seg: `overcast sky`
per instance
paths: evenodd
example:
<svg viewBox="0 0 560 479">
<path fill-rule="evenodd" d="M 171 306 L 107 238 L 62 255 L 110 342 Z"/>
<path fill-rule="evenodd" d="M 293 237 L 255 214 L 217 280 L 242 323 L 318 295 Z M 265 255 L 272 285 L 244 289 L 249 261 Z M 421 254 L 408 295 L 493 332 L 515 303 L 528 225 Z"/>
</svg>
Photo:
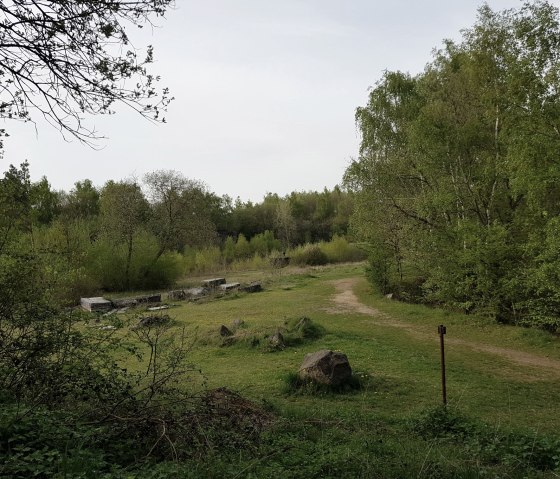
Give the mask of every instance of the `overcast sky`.
<svg viewBox="0 0 560 479">
<path fill-rule="evenodd" d="M 116 116 L 90 118 L 89 123 L 107 137 L 97 152 L 77 142 L 65 142 L 57 131 L 44 124 L 4 124 L 11 135 L 6 142 L 2 168 L 29 160 L 34 181 L 45 174 L 54 188 L 69 190 L 77 180 L 88 178 L 100 187 L 107 179 L 140 178 L 147 172 L 159 169 L 175 169 L 190 178 L 201 180 L 214 192 L 259 202 L 268 191 L 284 195 L 292 191 L 318 190 L 338 184 L 351 158 L 356 156 L 359 139 L 354 122 L 355 107 L 366 104 L 368 89 L 381 77 L 384 70 L 402 70 L 414 74 L 422 71 L 434 48 L 439 48 L 444 38 L 459 39 L 460 29 L 473 25 L 480 2 L 472 0 L 177 0 L 177 8 L 167 13 L 167 19 L 158 22 L 161 27 L 153 31 L 142 30 L 144 44 L 154 44 L 156 61 L 153 70 L 161 75 L 175 98 L 167 114 L 167 124 L 154 125 L 132 112 L 120 109 Z M 488 4 L 495 10 L 521 6 L 521 2 L 512 0 L 489 0 Z"/>
</svg>

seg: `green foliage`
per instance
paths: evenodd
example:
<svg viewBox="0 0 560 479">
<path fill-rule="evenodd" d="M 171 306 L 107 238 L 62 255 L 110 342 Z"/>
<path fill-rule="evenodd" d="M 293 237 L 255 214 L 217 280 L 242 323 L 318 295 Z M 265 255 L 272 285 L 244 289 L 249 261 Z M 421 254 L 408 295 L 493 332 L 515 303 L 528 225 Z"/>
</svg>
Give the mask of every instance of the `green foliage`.
<svg viewBox="0 0 560 479">
<path fill-rule="evenodd" d="M 240 234 L 237 239 L 235 246 L 235 255 L 236 259 L 243 259 L 247 258 L 251 256 L 253 252 L 250 244 L 247 240 L 243 234 Z"/>
<path fill-rule="evenodd" d="M 325 329 L 311 320 L 309 317 L 304 316 L 284 321 L 288 332 L 288 333 L 292 335 L 292 340 L 299 338 L 302 340 L 313 340 L 318 339 L 325 334 Z"/>
<path fill-rule="evenodd" d="M 329 242 L 323 241 L 318 244 L 320 248 L 327 258 L 328 263 L 354 262 L 366 259 L 367 253 L 363 250 L 359 249 L 356 245 L 350 244 L 346 238 L 335 234 Z"/>
<path fill-rule="evenodd" d="M 111 466 L 109 454 L 103 450 L 104 442 L 103 435 L 110 436 L 102 427 L 77 424 L 77 419 L 68 412 L 52 411 L 41 408 L 23 412 L 16 405 L 4 404 L 0 411 L 0 476 L 5 477 L 26 479 L 30 477 L 66 477 L 97 478 L 100 472 L 112 470 L 116 473 L 119 468 Z"/>
<path fill-rule="evenodd" d="M 112 291 L 122 291 L 132 289 L 144 290 L 171 286 L 183 271 L 183 259 L 180 254 L 171 252 L 163 253 L 154 264 L 153 259 L 157 255 L 159 246 L 156 238 L 149 233 L 140 231 L 134 235 L 135 249 L 129 257 L 129 248 L 125 243 L 115 244 L 109 239 L 99 238 L 88 252 L 88 259 L 86 263 L 90 269 L 91 274 L 104 289 Z"/>
<path fill-rule="evenodd" d="M 281 248 L 281 242 L 274 237 L 274 232 L 267 230 L 262 233 L 260 233 L 252 237 L 250 241 L 251 249 L 252 251 L 262 257 L 266 257 L 269 254 L 274 251 L 279 251 Z"/>
<path fill-rule="evenodd" d="M 471 455 L 485 464 L 502 464 L 513 470 L 529 471 L 533 470 L 546 471 L 560 471 L 560 440 L 556 438 L 518 433 L 508 433 L 469 419 L 453 408 L 440 406 L 424 412 L 409 422 L 412 432 L 428 439 L 447 440 L 456 441 L 464 445 Z"/>
<path fill-rule="evenodd" d="M 557 7 L 545 0 L 527 4 L 517 11 L 494 12 L 487 6 L 480 8 L 477 23 L 464 32 L 460 43 L 447 41 L 422 73 L 413 76 L 399 72 L 387 72 L 370 92 L 367 105 L 356 110 L 356 120 L 362 136 L 360 156 L 346 171 L 345 183 L 356 194 L 352 228 L 358 238 L 371 244 L 369 278 L 384 292 L 392 292 L 407 299 L 438 303 L 469 312 L 478 311 L 501 321 L 535 325 L 555 332 L 558 325 L 557 277 L 545 265 L 555 263 L 556 225 L 550 222 L 560 213 L 558 206 L 560 172 L 555 157 L 560 145 L 556 124 L 558 101 L 556 86 L 560 81 L 560 74 L 556 66 L 560 48 L 560 15 Z M 537 244 L 545 244 L 548 252 L 541 252 Z"/>
<path fill-rule="evenodd" d="M 324 265 L 328 263 L 328 258 L 318 245 L 306 244 L 307 245 L 300 246 L 288 251 L 287 255 L 290 257 L 290 263 L 297 265 L 309 265 L 311 266 Z"/>
<path fill-rule="evenodd" d="M 234 239 L 230 236 L 228 236 L 225 241 L 222 254 L 225 262 L 227 264 L 229 264 L 234 261 L 235 257 L 235 243 Z"/>
<path fill-rule="evenodd" d="M 392 280 L 394 275 L 391 272 L 390 254 L 381 244 L 373 244 L 368 257 L 368 265 L 366 268 L 366 275 L 369 281 L 378 288 L 384 295 L 393 289 Z"/>
<path fill-rule="evenodd" d="M 196 251 L 195 256 L 194 268 L 190 271 L 203 272 L 207 272 L 216 271 L 220 269 L 222 264 L 221 259 L 221 253 L 219 247 L 206 247 Z"/>
</svg>

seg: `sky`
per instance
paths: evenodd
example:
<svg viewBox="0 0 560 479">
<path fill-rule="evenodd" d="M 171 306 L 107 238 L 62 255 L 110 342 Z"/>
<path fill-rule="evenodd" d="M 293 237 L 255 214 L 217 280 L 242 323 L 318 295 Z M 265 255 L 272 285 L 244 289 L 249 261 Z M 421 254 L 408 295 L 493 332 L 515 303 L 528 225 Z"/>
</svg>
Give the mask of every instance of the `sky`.
<svg viewBox="0 0 560 479">
<path fill-rule="evenodd" d="M 178 171 L 187 177 L 204 182 L 210 191 L 246 201 L 260 201 L 268 191 L 283 196 L 291 192 L 330 189 L 341 182 L 345 169 L 357 155 L 360 138 L 354 122 L 355 108 L 366 104 L 368 91 L 382 76 L 385 70 L 399 70 L 419 74 L 431 59 L 433 49 L 441 47 L 444 38 L 459 40 L 461 29 L 473 26 L 481 2 L 474 0 L 230 0 L 176 0 L 176 8 L 168 12 L 165 19 L 158 20 L 156 28 L 132 32 L 135 46 L 140 49 L 151 43 L 155 50 L 154 72 L 162 76 L 162 85 L 169 87 L 174 98 L 166 115 L 167 124 L 153 124 L 130 110 L 119 108 L 116 115 L 89 117 L 86 123 L 106 137 L 93 149 L 76 141 L 66 141 L 57 130 L 42 122 L 23 124 L 2 120 L 11 137 L 5 140 L 4 158 L 0 160 L 3 172 L 11 164 L 29 161 L 33 181 L 45 175 L 54 189 L 70 190 L 75 182 L 88 178 L 100 187 L 109 179 L 141 178 L 148 172 L 161 169 Z M 495 10 L 521 7 L 520 0 L 488 0 L 488 5 Z"/>
</svg>

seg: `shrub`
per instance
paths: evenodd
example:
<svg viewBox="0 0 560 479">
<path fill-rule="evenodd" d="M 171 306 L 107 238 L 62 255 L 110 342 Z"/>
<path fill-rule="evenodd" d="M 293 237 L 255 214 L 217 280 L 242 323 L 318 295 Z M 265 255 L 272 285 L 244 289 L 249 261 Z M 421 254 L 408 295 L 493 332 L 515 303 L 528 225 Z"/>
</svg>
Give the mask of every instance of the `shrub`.
<svg viewBox="0 0 560 479">
<path fill-rule="evenodd" d="M 423 412 L 415 418 L 409 421 L 409 426 L 413 432 L 426 439 L 434 439 L 453 440 L 465 446 L 473 456 L 483 463 L 492 464 L 502 464 L 517 471 L 534 469 L 543 471 L 550 470 L 558 470 L 560 466 L 560 440 L 556 438 L 538 437 L 533 434 L 519 433 L 506 433 L 492 428 L 485 424 L 469 419 L 456 409 L 450 407 L 440 406 Z"/>
<path fill-rule="evenodd" d="M 306 245 L 298 247 L 288 253 L 288 255 L 292 264 L 301 265 L 309 265 L 311 266 L 324 265 L 328 263 L 328 258 L 318 245 L 312 244 L 306 244 Z"/>
<path fill-rule="evenodd" d="M 195 257 L 195 272 L 199 273 L 203 273 L 213 271 L 220 269 L 222 265 L 220 248 L 214 246 L 204 248 L 197 251 Z"/>
<path fill-rule="evenodd" d="M 319 242 L 319 247 L 326 256 L 329 263 L 352 262 L 365 260 L 367 256 L 366 252 L 351 244 L 342 236 L 335 235 L 330 242 Z"/>
</svg>

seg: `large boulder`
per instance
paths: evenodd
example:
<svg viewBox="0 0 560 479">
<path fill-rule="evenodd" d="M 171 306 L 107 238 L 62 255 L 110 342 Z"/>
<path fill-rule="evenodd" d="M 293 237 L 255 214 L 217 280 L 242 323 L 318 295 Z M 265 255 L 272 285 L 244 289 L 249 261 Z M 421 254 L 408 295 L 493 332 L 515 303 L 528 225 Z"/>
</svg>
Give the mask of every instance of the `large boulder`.
<svg viewBox="0 0 560 479">
<path fill-rule="evenodd" d="M 339 386 L 350 381 L 352 375 L 352 371 L 347 357 L 344 353 L 328 350 L 322 350 L 306 355 L 298 373 L 299 377 L 305 381 L 311 381 L 320 384 L 332 386 Z"/>
</svg>

